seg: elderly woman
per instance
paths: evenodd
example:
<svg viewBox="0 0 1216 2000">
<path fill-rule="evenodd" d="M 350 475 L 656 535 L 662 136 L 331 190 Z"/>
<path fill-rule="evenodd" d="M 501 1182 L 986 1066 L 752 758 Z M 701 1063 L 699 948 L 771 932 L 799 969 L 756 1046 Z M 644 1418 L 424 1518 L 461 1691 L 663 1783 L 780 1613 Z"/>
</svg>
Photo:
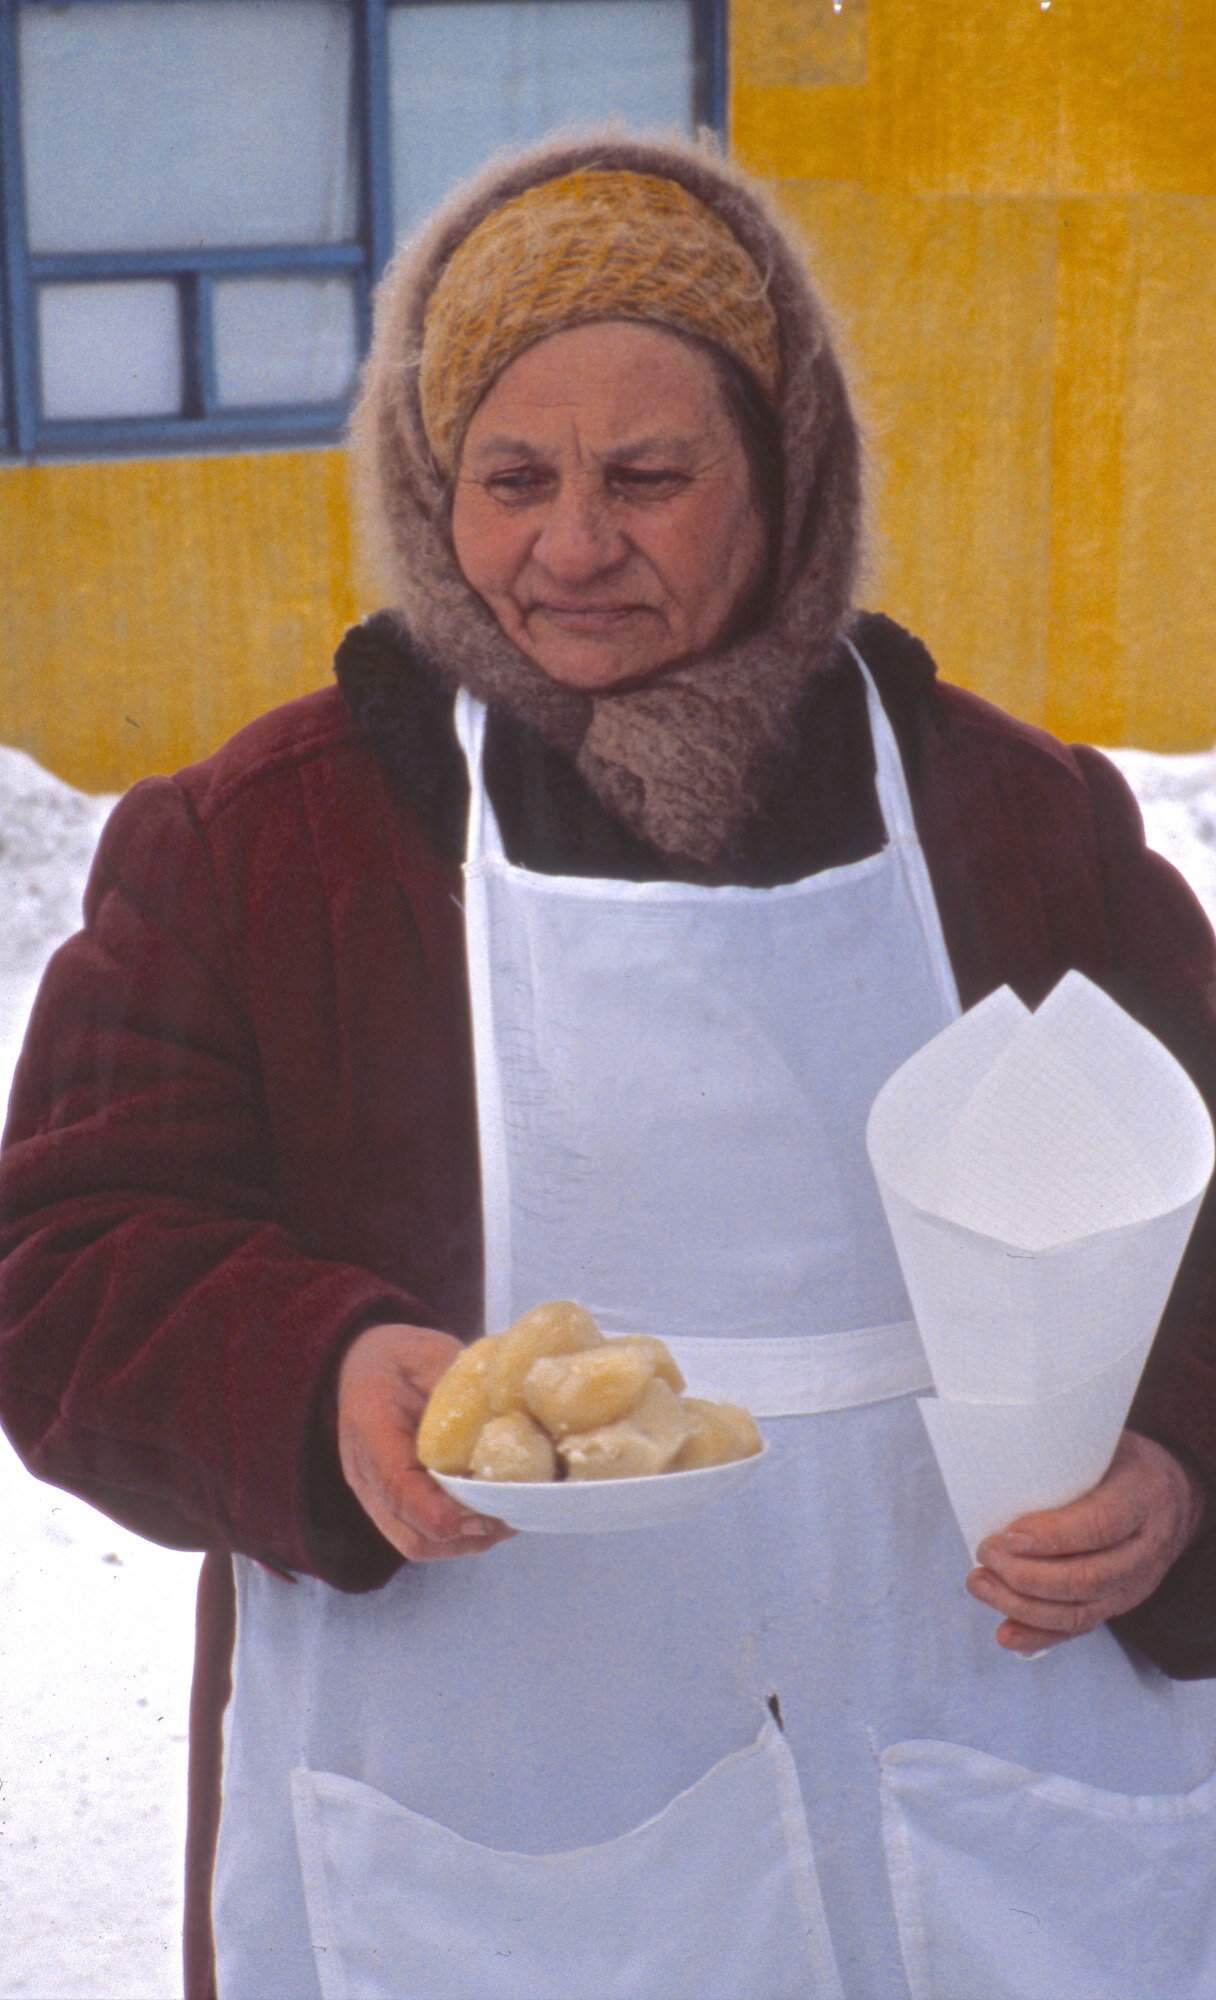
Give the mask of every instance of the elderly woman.
<svg viewBox="0 0 1216 2000">
<path fill-rule="evenodd" d="M 824 320 L 795 251 L 755 190 L 705 152 L 615 137 L 539 150 L 492 170 L 451 202 L 387 275 L 354 455 L 392 601 L 341 645 L 335 689 L 276 710 L 193 770 L 137 786 L 111 820 L 88 893 L 85 931 L 52 962 L 17 1081 L 7 1152 L 6 1413 L 31 1466 L 164 1543 L 205 1550 L 194 1713 L 188 1991 L 209 1991 L 209 1869 L 222 2000 L 350 1994 L 444 2000 L 1008 2000 L 1216 1991 L 1212 1645 L 1202 1518 L 1216 1463 L 1212 1221 L 1201 1226 L 1112 1468 L 1095 1493 L 994 1539 L 970 1575 L 913 1400 L 928 1379 L 862 1142 L 873 1094 L 901 1060 L 1003 981 L 1032 1004 L 1078 966 L 1164 1037 L 1216 1099 L 1216 950 L 1180 879 L 1144 848 L 1133 803 L 1110 767 L 937 682 L 925 650 L 886 619 L 852 610 L 859 527 L 858 435 Z M 716 1343 L 717 1373 L 764 1419 L 772 1450 L 739 1494 L 674 1527 L 617 1536 L 515 1536 L 452 1502 L 417 1465 L 412 1440 L 427 1395 L 467 1338 L 557 1296 L 578 1297 L 616 1328 Z"/>
</svg>

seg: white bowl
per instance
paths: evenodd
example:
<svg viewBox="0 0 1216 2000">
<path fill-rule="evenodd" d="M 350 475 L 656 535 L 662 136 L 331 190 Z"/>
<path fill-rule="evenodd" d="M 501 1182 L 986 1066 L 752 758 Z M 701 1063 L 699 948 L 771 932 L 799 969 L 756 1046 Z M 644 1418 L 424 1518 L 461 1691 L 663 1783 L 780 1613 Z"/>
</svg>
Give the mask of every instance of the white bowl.
<svg viewBox="0 0 1216 2000">
<path fill-rule="evenodd" d="M 493 1481 L 431 1473 L 439 1485 L 460 1503 L 517 1529 L 543 1533 L 597 1533 L 658 1527 L 679 1519 L 728 1494 L 748 1478 L 769 1450 L 766 1443 L 758 1453 L 718 1466 L 650 1476 L 599 1480 L 526 1483 Z"/>
</svg>

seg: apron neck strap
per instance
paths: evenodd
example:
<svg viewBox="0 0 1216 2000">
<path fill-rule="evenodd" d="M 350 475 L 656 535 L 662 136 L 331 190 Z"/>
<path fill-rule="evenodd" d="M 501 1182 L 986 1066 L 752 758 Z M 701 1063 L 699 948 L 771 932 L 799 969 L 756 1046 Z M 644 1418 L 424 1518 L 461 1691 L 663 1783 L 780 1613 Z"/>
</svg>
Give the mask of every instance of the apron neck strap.
<svg viewBox="0 0 1216 2000">
<path fill-rule="evenodd" d="M 845 643 L 863 678 L 875 761 L 876 791 L 889 842 L 896 843 L 918 842 L 909 792 L 897 741 L 872 676 L 862 657 L 851 641 L 846 639 Z"/>
<path fill-rule="evenodd" d="M 875 763 L 877 797 L 890 843 L 917 843 L 917 837 L 909 792 L 896 739 L 870 671 L 852 641 L 844 641 L 863 677 Z M 454 718 L 456 734 L 467 763 L 470 795 L 465 858 L 467 866 L 484 859 L 504 859 L 505 851 L 498 822 L 484 779 L 483 758 L 487 710 L 463 687 L 456 695 Z"/>
<path fill-rule="evenodd" d="M 470 794 L 465 857 L 466 867 L 486 858 L 503 859 L 505 854 L 500 828 L 484 781 L 483 758 L 487 710 L 465 688 L 457 692 L 454 714 L 455 731 L 467 763 Z"/>
</svg>

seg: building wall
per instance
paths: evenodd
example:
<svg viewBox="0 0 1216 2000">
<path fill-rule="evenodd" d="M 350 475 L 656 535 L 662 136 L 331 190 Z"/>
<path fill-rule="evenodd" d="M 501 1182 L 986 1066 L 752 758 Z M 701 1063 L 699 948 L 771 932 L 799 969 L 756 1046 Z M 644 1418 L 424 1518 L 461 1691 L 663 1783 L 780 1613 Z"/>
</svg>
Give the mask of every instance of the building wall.
<svg viewBox="0 0 1216 2000">
<path fill-rule="evenodd" d="M 25 749 L 71 783 L 89 790 L 117 790 L 147 772 L 170 770 L 207 752 L 257 712 L 324 681 L 335 640 L 358 613 L 344 458 L 338 450 L 291 451 L 0 467 L 0 740 Z"/>
<path fill-rule="evenodd" d="M 732 145 L 741 162 L 764 175 L 806 239 L 811 263 L 839 324 L 871 440 L 873 527 L 865 597 L 925 635 L 946 674 L 1064 735 L 1164 749 L 1208 747 L 1216 736 L 1211 561 L 1216 535 L 1216 151 L 1209 136 L 1216 93 L 1216 9 L 1203 0 L 839 0 L 732 0 Z M 325 679 L 334 641 L 371 598 L 356 581 L 342 454 L 312 451 L 0 468 L 0 740 L 21 745 L 74 784 L 106 790 L 204 753 L 251 714 Z"/>
<path fill-rule="evenodd" d="M 740 159 L 766 176 L 807 237 L 812 265 L 836 311 L 870 423 L 875 528 L 869 598 L 923 633 L 948 675 L 1066 736 L 1170 750 L 1209 746 L 1216 735 L 1211 552 L 1216 545 L 1216 172 L 1216 10 L 1205 0 L 840 0 L 734 0 L 733 146 Z"/>
</svg>

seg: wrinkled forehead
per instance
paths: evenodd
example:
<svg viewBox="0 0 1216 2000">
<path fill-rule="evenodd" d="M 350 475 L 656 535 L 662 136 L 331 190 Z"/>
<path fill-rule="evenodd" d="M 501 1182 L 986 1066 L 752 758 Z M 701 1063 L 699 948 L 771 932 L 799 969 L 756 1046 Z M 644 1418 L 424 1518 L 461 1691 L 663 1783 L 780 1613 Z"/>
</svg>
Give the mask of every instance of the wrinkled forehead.
<svg viewBox="0 0 1216 2000">
<path fill-rule="evenodd" d="M 545 454 L 573 448 L 591 458 L 626 457 L 635 460 L 678 457 L 682 460 L 730 445 L 737 431 L 710 353 L 663 329 L 637 323 L 607 321 L 549 336 L 520 354 L 491 385 L 469 420 L 461 448 L 460 467 L 471 467 L 489 456 Z"/>
</svg>

